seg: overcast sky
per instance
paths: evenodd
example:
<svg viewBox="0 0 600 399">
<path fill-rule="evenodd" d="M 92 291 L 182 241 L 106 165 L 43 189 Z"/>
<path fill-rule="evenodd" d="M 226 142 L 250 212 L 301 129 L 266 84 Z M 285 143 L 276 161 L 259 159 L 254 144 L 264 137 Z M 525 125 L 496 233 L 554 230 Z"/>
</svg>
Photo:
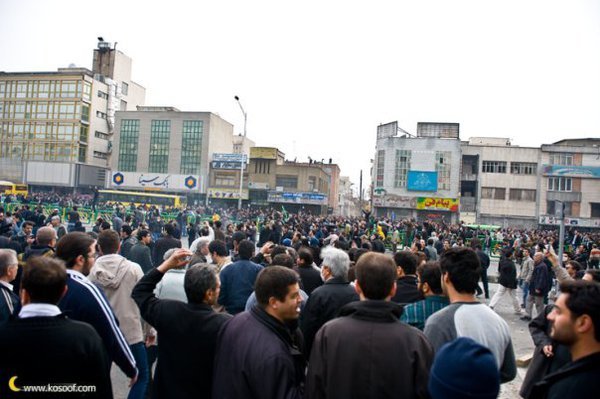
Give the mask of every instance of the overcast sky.
<svg viewBox="0 0 600 399">
<path fill-rule="evenodd" d="M 279 147 L 289 160 L 333 159 L 357 186 L 361 168 L 367 181 L 374 150 L 377 125 L 397 120 L 402 128 L 414 134 L 417 122 L 459 122 L 462 140 L 475 136 L 509 137 L 515 145 L 534 146 L 571 137 L 600 137 L 600 0 L 528 0 L 312 1 L 219 0 L 215 1 L 162 1 L 0 0 L 0 71 L 52 71 L 71 63 L 90 69 L 97 36 L 104 37 L 133 59 L 133 80 L 147 88 L 146 105 L 171 105 L 186 111 L 211 111 L 235 125 L 235 133 L 243 132 L 243 118 L 233 95 L 238 95 L 248 115 L 247 135 L 259 145 Z"/>
</svg>

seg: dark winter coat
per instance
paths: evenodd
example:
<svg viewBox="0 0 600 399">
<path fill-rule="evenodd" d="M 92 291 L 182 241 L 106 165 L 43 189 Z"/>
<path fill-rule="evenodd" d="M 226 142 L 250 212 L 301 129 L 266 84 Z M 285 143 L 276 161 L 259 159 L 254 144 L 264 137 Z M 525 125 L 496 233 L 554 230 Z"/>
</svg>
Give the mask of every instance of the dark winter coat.
<svg viewBox="0 0 600 399">
<path fill-rule="evenodd" d="M 327 398 L 429 398 L 427 388 L 429 373 L 434 357 L 434 350 L 421 331 L 404 323 L 399 322 L 403 307 L 392 302 L 368 300 L 348 304 L 341 309 L 339 317 L 325 324 L 319 331 L 314 342 L 309 364 L 307 379 L 307 399 Z"/>
<path fill-rule="evenodd" d="M 302 331 L 304 335 L 306 354 L 309 354 L 314 337 L 323 324 L 336 317 L 340 309 L 345 305 L 351 302 L 360 300 L 354 289 L 346 280 L 338 277 L 334 277 L 325 282 L 321 287 L 316 288 L 310 296 L 302 312 L 300 322 Z"/>
<path fill-rule="evenodd" d="M 500 259 L 498 268 L 499 274 L 498 282 L 503 286 L 510 289 L 517 289 L 517 272 L 516 267 L 514 263 L 510 258 L 504 256 Z"/>
<path fill-rule="evenodd" d="M 302 399 L 304 385 L 304 373 L 306 362 L 302 352 L 302 335 L 297 327 L 285 325 L 265 312 L 261 307 L 255 306 L 251 310 L 238 314 L 222 330 L 218 338 L 213 384 L 212 397 L 222 399 L 237 398 L 254 399 Z"/>
</svg>

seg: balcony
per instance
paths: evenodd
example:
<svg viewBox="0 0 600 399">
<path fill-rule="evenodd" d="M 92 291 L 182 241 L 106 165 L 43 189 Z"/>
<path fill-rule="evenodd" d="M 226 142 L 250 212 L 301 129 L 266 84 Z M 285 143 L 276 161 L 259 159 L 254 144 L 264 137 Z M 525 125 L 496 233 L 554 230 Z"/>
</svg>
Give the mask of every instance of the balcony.
<svg viewBox="0 0 600 399">
<path fill-rule="evenodd" d="M 470 173 L 463 172 L 462 174 L 461 172 L 461 181 L 477 181 L 478 174 Z"/>
<path fill-rule="evenodd" d="M 581 192 L 567 192 L 551 191 L 547 191 L 547 200 L 550 201 L 574 202 L 581 202 L 582 195 Z"/>
</svg>

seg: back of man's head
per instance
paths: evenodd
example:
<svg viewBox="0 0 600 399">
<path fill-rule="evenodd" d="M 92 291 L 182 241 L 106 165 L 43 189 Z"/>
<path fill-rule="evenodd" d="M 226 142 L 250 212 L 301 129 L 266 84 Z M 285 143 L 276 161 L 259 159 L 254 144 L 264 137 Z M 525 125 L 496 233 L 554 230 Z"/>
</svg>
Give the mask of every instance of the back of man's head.
<svg viewBox="0 0 600 399">
<path fill-rule="evenodd" d="M 216 290 L 218 277 L 216 268 L 212 265 L 202 264 L 196 264 L 187 270 L 184 277 L 184 290 L 189 303 L 196 304 L 203 303 L 207 290 Z"/>
<path fill-rule="evenodd" d="M 245 240 L 246 236 L 243 232 L 239 231 L 235 231 L 232 236 L 232 241 L 234 242 L 234 246 L 237 242 L 237 244 L 241 243 L 242 240 Z"/>
<path fill-rule="evenodd" d="M 302 247 L 298 252 L 298 256 L 302 261 L 302 266 L 305 267 L 311 267 L 314 260 L 313 259 L 313 255 L 310 249 L 305 247 Z"/>
<path fill-rule="evenodd" d="M 395 254 L 393 259 L 396 266 L 401 267 L 404 272 L 404 274 L 409 275 L 413 275 L 416 273 L 418 258 L 412 252 L 408 251 L 400 251 Z"/>
<path fill-rule="evenodd" d="M 434 244 L 434 240 L 431 238 L 429 238 L 427 242 L 428 243 L 426 244 L 430 246 Z"/>
<path fill-rule="evenodd" d="M 72 268 L 75 264 L 77 257 L 80 256 L 87 257 L 89 253 L 89 249 L 95 240 L 88 234 L 80 232 L 74 232 L 64 235 L 58 243 L 56 249 L 56 256 L 64 261 L 67 268 Z"/>
<path fill-rule="evenodd" d="M 53 243 L 51 242 L 56 239 L 56 232 L 52 227 L 47 226 L 39 228 L 36 234 L 36 240 L 38 245 L 41 246 L 49 246 Z"/>
<path fill-rule="evenodd" d="M 67 280 L 67 274 L 64 264 L 61 260 L 47 257 L 34 257 L 29 259 L 23 274 L 22 287 L 27 293 L 31 303 L 43 303 L 56 305 L 60 300 L 64 293 Z"/>
<path fill-rule="evenodd" d="M 269 299 L 273 297 L 281 302 L 285 301 L 288 292 L 289 286 L 299 283 L 299 277 L 297 273 L 291 269 L 281 266 L 271 266 L 263 269 L 259 274 L 255 283 L 255 293 L 258 304 L 264 308 L 269 304 Z"/>
<path fill-rule="evenodd" d="M 170 224 L 165 225 L 165 232 L 170 236 L 174 236 L 175 234 L 175 227 L 173 224 L 169 223 Z"/>
<path fill-rule="evenodd" d="M 427 284 L 432 294 L 437 295 L 443 295 L 443 290 L 441 284 L 441 271 L 440 267 L 439 262 L 435 261 L 431 261 L 421 265 L 417 269 L 417 273 L 421 285 Z"/>
<path fill-rule="evenodd" d="M 280 254 L 276 255 L 273 259 L 271 264 L 274 266 L 281 266 L 291 268 L 295 267 L 294 266 L 294 260 L 289 254 L 283 253 Z"/>
<path fill-rule="evenodd" d="M 378 300 L 386 299 L 390 295 L 396 280 L 396 266 L 393 259 L 388 255 L 372 252 L 362 255 L 357 263 L 355 269 L 357 283 L 360 287 L 362 293 L 367 299 Z"/>
<path fill-rule="evenodd" d="M 128 224 L 123 224 L 121 228 L 121 232 L 126 233 L 124 234 L 128 237 L 131 236 L 132 232 L 133 232 L 132 227 Z"/>
<path fill-rule="evenodd" d="M 228 255 L 227 247 L 225 243 L 221 240 L 214 240 L 209 243 L 209 251 L 211 255 L 215 254 L 218 256 L 224 257 Z"/>
<path fill-rule="evenodd" d="M 480 276 L 481 268 L 479 259 L 477 255 L 472 249 L 463 247 L 451 248 L 444 252 L 440 260 L 440 266 L 443 275 L 447 273 L 451 283 L 457 292 L 461 293 L 474 294 L 476 290 Z"/>
<path fill-rule="evenodd" d="M 253 242 L 252 242 L 248 240 L 241 240 L 239 243 L 238 249 L 238 253 L 241 260 L 250 260 L 254 254 L 255 247 Z"/>
<path fill-rule="evenodd" d="M 98 235 L 97 244 L 103 255 L 115 254 L 118 252 L 120 243 L 119 236 L 117 232 L 113 230 L 104 230 Z"/>
<path fill-rule="evenodd" d="M 571 319 L 573 322 L 577 318 L 583 315 L 589 316 L 592 322 L 594 331 L 594 338 L 597 343 L 600 343 L 600 284 L 592 281 L 578 280 L 572 280 L 561 283 L 560 290 L 563 295 L 567 295 L 565 302 L 566 306 L 571 313 Z"/>
<path fill-rule="evenodd" d="M 482 246 L 480 240 L 477 238 L 473 238 L 471 241 L 470 245 L 472 249 L 477 250 L 481 250 L 482 248 Z"/>
</svg>

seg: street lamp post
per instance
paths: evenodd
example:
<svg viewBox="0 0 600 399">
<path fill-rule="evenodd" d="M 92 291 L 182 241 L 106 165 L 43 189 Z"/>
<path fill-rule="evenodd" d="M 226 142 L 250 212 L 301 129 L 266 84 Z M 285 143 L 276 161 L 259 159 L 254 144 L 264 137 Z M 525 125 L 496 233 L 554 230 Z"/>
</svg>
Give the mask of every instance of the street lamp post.
<svg viewBox="0 0 600 399">
<path fill-rule="evenodd" d="M 240 210 L 242 205 L 243 182 L 244 162 L 244 158 L 242 153 L 242 157 L 240 164 L 240 180 L 239 191 L 238 206 L 238 210 Z M 243 114 L 244 118 L 244 129 L 243 136 L 244 138 L 242 142 L 242 151 L 243 153 L 243 143 L 245 139 L 246 135 L 247 121 L 247 114 L 244 109 L 240 101 L 239 96 L 235 95 L 234 98 L 237 102 Z"/>
</svg>

